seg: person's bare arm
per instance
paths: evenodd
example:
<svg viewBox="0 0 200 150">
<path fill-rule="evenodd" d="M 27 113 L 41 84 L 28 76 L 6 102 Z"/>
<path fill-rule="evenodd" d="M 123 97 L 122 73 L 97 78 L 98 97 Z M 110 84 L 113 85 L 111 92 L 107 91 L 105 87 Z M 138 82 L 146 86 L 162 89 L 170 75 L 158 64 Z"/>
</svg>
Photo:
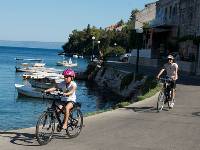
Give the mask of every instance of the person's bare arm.
<svg viewBox="0 0 200 150">
<path fill-rule="evenodd" d="M 44 91 L 46 93 L 55 91 L 57 89 L 54 87 L 47 89 Z"/>
<path fill-rule="evenodd" d="M 175 73 L 175 79 L 173 80 L 177 80 L 178 78 L 178 66 L 176 66 Z"/>
<path fill-rule="evenodd" d="M 159 79 L 160 78 L 160 74 L 161 76 L 164 71 L 165 71 L 164 67 L 163 69 L 161 69 L 156 78 Z"/>
</svg>

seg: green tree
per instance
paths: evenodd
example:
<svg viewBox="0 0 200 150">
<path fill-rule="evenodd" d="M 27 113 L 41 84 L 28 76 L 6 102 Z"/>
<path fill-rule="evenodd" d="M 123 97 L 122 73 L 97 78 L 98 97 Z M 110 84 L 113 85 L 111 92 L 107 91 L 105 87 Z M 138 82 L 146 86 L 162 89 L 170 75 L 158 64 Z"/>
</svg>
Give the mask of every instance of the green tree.
<svg viewBox="0 0 200 150">
<path fill-rule="evenodd" d="M 136 20 L 136 14 L 140 11 L 137 9 L 135 9 L 131 11 L 131 15 L 129 19 L 129 20 L 134 21 Z"/>
</svg>

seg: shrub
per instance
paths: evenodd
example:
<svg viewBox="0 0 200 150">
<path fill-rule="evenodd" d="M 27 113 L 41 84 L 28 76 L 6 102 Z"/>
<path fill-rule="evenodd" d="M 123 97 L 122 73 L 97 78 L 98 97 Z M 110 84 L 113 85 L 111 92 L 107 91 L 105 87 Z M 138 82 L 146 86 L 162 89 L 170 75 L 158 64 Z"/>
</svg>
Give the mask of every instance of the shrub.
<svg viewBox="0 0 200 150">
<path fill-rule="evenodd" d="M 122 90 L 126 87 L 132 82 L 134 75 L 133 73 L 130 73 L 128 74 L 122 78 L 120 88 L 120 90 Z"/>
</svg>

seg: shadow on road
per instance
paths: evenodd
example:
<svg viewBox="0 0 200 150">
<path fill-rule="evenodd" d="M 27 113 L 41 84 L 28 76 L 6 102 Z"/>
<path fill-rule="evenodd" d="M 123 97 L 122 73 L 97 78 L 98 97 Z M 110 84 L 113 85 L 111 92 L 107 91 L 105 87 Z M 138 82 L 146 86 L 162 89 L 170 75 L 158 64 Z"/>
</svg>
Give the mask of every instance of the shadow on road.
<svg viewBox="0 0 200 150">
<path fill-rule="evenodd" d="M 194 116 L 200 117 L 200 112 L 196 112 L 192 113 L 193 117 Z"/>
<path fill-rule="evenodd" d="M 27 146 L 40 146 L 37 141 L 35 137 L 35 134 L 26 133 L 14 132 L 0 132 L 0 136 L 3 137 L 8 138 L 10 139 L 10 143 L 18 145 Z M 65 135 L 67 134 L 54 133 L 53 138 L 54 139 L 68 139 L 70 138 Z"/>
<path fill-rule="evenodd" d="M 39 146 L 37 142 L 36 144 L 35 134 L 24 133 L 14 132 L 0 132 L 0 135 L 1 137 L 10 138 L 10 143 L 18 145 L 29 146 Z"/>
<path fill-rule="evenodd" d="M 130 109 L 134 111 L 135 112 L 157 112 L 157 109 L 154 107 L 125 107 L 125 109 Z"/>
</svg>

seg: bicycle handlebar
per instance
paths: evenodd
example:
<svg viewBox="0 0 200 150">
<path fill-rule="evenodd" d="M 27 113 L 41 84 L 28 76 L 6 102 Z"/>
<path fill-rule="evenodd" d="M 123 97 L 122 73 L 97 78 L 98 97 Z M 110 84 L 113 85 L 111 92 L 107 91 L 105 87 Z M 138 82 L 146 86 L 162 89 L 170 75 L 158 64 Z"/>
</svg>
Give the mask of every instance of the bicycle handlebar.
<svg viewBox="0 0 200 150">
<path fill-rule="evenodd" d="M 49 96 L 47 95 L 52 95 L 54 97 L 59 97 L 60 98 L 64 96 L 62 91 L 57 90 L 52 92 L 47 92 L 41 91 L 43 96 L 45 95 Z"/>
<path fill-rule="evenodd" d="M 159 78 L 160 81 L 165 82 L 169 82 L 174 81 L 169 77 L 165 77 L 163 78 Z"/>
</svg>

